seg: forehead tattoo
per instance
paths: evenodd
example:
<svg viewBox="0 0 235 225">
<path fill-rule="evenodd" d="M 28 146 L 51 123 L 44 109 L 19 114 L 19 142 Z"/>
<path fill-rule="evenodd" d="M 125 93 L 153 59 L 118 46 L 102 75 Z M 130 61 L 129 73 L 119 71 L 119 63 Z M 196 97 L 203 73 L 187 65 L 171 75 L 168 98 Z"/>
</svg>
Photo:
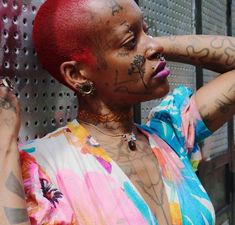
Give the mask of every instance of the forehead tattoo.
<svg viewBox="0 0 235 225">
<path fill-rule="evenodd" d="M 112 16 L 114 16 L 118 14 L 119 12 L 123 10 L 123 7 L 115 0 L 108 0 L 110 7 L 112 11 Z"/>
</svg>

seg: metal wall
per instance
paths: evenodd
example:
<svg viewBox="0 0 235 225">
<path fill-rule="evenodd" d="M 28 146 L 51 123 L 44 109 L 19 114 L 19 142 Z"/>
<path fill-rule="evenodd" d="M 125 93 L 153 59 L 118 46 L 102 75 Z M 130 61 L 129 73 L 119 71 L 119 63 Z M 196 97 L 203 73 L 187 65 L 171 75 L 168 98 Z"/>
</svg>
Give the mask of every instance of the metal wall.
<svg viewBox="0 0 235 225">
<path fill-rule="evenodd" d="M 39 137 L 55 129 L 56 127 L 64 125 L 68 121 L 75 117 L 77 109 L 77 100 L 73 93 L 53 79 L 43 70 L 37 60 L 37 55 L 32 44 L 32 29 L 34 17 L 38 9 L 44 0 L 0 0 L 0 75 L 13 77 L 16 76 L 15 81 L 17 90 L 16 91 L 22 105 L 22 127 L 20 133 L 20 138 L 22 141 Z M 196 22 L 201 19 L 202 34 L 219 34 L 224 35 L 227 33 L 226 8 L 227 0 L 139 0 L 138 2 L 146 16 L 146 20 L 151 27 L 152 34 L 160 36 L 167 35 L 190 34 L 197 32 Z M 181 84 L 196 89 L 196 71 L 195 67 L 189 65 L 174 63 L 169 63 L 173 75 L 170 78 L 171 90 Z M 227 124 L 205 142 L 203 149 L 204 155 L 209 158 L 228 150 L 228 139 Z M 226 192 L 224 184 L 227 182 L 224 175 L 226 168 L 221 168 L 212 176 L 208 177 L 212 179 L 209 183 L 208 190 L 218 196 L 220 200 L 215 202 L 215 207 L 220 208 L 220 203 L 226 200 Z M 152 101 L 141 104 L 141 120 L 144 121 L 147 116 L 150 109 L 160 101 Z M 214 78 L 216 74 L 207 70 L 203 70 L 204 84 Z M 232 34 L 235 35 L 235 0 L 232 0 Z M 196 8 L 200 1 L 200 7 L 201 18 L 195 17 Z M 212 189 L 216 186 L 216 190 Z M 224 179 L 223 181 L 217 179 Z"/>
<path fill-rule="evenodd" d="M 140 0 L 139 4 L 143 11 L 146 17 L 146 21 L 149 25 L 151 27 L 150 32 L 154 35 L 161 36 L 165 35 L 169 35 L 192 34 L 194 31 L 194 25 L 193 10 L 194 8 L 193 1 L 189 0 L 151 0 Z M 169 79 L 171 87 L 171 90 L 178 86 L 182 84 L 195 89 L 196 87 L 195 67 L 188 65 L 176 63 L 169 63 L 169 68 L 171 69 L 172 73 Z M 150 109 L 154 106 L 158 104 L 159 100 L 154 100 L 156 101 L 151 101 L 141 104 L 141 119 L 143 123 L 148 115 Z"/>
<path fill-rule="evenodd" d="M 196 27 L 196 20 L 199 18 L 195 18 L 195 6 L 198 2 L 194 0 L 160 0 L 156 1 L 152 0 L 139 0 L 139 4 L 142 8 L 146 16 L 146 20 L 152 28 L 151 34 L 161 36 L 166 35 L 189 34 L 195 33 Z M 223 0 L 201 0 L 201 15 L 202 25 L 201 23 L 202 34 L 214 34 L 227 35 L 227 1 Z M 195 67 L 182 64 L 170 63 L 170 67 L 173 75 L 170 78 L 171 89 L 174 89 L 177 85 L 182 84 L 196 89 L 196 74 Z M 203 152 L 205 158 L 210 158 L 222 153 L 228 149 L 228 140 L 227 123 L 213 135 L 204 143 Z M 151 101 L 141 104 L 141 119 L 143 123 L 150 109 L 160 101 Z M 215 78 L 218 74 L 208 70 L 203 70 L 203 78 L 204 84 Z M 233 3 L 233 10 L 234 8 L 234 1 Z"/>
<path fill-rule="evenodd" d="M 53 79 L 41 68 L 32 44 L 32 25 L 34 17 L 43 0 L 0 0 L 0 30 L 1 34 L 0 53 L 0 75 L 16 76 L 16 80 L 17 93 L 22 105 L 23 115 L 22 128 L 20 134 L 21 139 L 31 139 L 43 135 L 59 126 L 63 125 L 69 120 L 76 115 L 77 105 L 77 101 L 73 93 Z M 146 16 L 146 20 L 151 27 L 152 34 L 160 36 L 164 35 L 191 34 L 195 32 L 194 9 L 194 0 L 139 0 L 139 4 L 143 10 Z M 203 1 L 202 13 L 203 17 L 203 33 L 206 34 L 216 33 L 221 34 L 226 34 L 226 1 L 214 0 Z M 170 78 L 170 82 L 172 89 L 181 84 L 194 88 L 196 88 L 196 81 L 195 68 L 189 65 L 170 63 L 172 74 Z M 213 149 L 214 153 L 222 151 L 227 144 L 226 139 L 227 133 L 226 126 L 216 133 L 206 144 L 206 149 Z M 146 117 L 150 108 L 157 104 L 158 100 L 141 104 L 141 112 L 142 122 Z M 216 75 L 209 71 L 204 71 L 205 83 Z M 233 33 L 235 29 L 233 25 Z"/>
<path fill-rule="evenodd" d="M 16 76 L 15 81 L 17 89 L 17 94 L 20 100 L 22 107 L 22 127 L 20 133 L 20 137 L 22 141 L 36 138 L 42 136 L 46 133 L 53 130 L 58 126 L 64 125 L 68 120 L 76 115 L 77 107 L 77 102 L 73 93 L 53 79 L 42 69 L 37 60 L 37 56 L 32 43 L 32 29 L 34 17 L 38 9 L 43 1 L 39 0 L 0 0 L 0 31 L 1 35 L 0 44 L 0 74 L 4 76 Z"/>
</svg>

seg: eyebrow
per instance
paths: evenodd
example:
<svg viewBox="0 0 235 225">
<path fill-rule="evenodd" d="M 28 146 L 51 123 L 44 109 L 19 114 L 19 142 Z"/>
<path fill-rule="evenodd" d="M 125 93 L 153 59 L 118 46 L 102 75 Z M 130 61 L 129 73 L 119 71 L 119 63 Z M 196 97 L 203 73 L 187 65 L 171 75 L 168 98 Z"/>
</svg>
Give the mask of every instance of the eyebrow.
<svg viewBox="0 0 235 225">
<path fill-rule="evenodd" d="M 115 41 L 122 39 L 120 37 L 120 35 L 128 33 L 130 31 L 131 27 L 130 23 L 126 20 L 125 20 L 118 25 L 116 26 L 118 27 L 114 28 L 112 33 L 111 38 L 110 40 Z M 144 15 L 142 11 L 139 15 L 141 18 L 143 22 L 144 20 Z M 131 25 L 134 26 L 134 25 L 135 24 Z"/>
<path fill-rule="evenodd" d="M 124 26 L 125 24 L 126 28 L 126 30 L 125 28 L 123 32 L 127 33 L 130 29 L 131 27 L 131 26 L 126 20 L 124 21 L 120 24 L 120 26 Z M 140 15 L 142 21 L 144 21 L 144 15 L 142 11 Z"/>
<path fill-rule="evenodd" d="M 124 30 L 125 33 L 129 31 L 131 27 L 129 23 L 126 21 L 125 21 L 121 23 L 120 26 L 124 26 L 127 28 L 125 29 Z"/>
</svg>

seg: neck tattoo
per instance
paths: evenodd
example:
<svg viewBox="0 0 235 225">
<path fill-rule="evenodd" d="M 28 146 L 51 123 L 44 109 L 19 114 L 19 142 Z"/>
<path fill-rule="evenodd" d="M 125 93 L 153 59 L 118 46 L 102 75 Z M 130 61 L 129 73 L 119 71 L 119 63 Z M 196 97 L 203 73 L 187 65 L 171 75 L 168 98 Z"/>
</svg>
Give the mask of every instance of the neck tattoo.
<svg viewBox="0 0 235 225">
<path fill-rule="evenodd" d="M 116 122 L 128 120 L 130 119 L 132 115 L 130 111 L 130 113 L 114 115 L 106 114 L 107 115 L 98 114 L 88 113 L 87 111 L 83 110 L 78 112 L 78 118 L 82 120 L 83 121 L 89 121 L 95 124 L 110 122 Z"/>
<path fill-rule="evenodd" d="M 94 128 L 95 129 L 101 133 L 107 136 L 114 137 L 123 137 L 123 140 L 128 143 L 128 146 L 131 151 L 135 151 L 137 150 L 136 145 L 136 136 L 132 130 L 130 133 L 117 134 L 115 135 L 109 134 L 103 131 L 96 126 L 91 123 L 89 123 L 85 121 L 78 119 L 77 118 L 78 122 L 79 122 Z"/>
</svg>

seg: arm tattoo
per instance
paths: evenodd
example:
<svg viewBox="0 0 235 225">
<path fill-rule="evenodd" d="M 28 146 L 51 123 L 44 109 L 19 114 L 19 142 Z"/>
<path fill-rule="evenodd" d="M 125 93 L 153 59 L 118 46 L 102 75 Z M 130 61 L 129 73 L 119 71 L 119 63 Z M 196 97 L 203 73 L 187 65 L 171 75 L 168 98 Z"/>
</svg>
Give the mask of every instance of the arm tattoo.
<svg viewBox="0 0 235 225">
<path fill-rule="evenodd" d="M 198 51 L 196 51 L 194 46 L 191 45 L 186 48 L 187 53 L 188 54 L 186 55 L 192 59 L 194 59 L 194 55 L 198 55 L 199 56 L 198 59 L 200 62 L 204 62 L 202 61 L 207 58 L 209 54 L 209 49 L 207 48 L 202 49 Z"/>
<path fill-rule="evenodd" d="M 203 121 L 207 126 L 210 126 L 215 121 L 207 111 L 207 105 L 204 105 L 200 107 L 199 111 Z"/>
<path fill-rule="evenodd" d="M 5 216 L 11 225 L 18 224 L 25 222 L 28 222 L 28 216 L 27 209 L 22 208 L 4 207 Z M 22 199 L 25 199 L 24 191 L 22 186 L 15 175 L 11 172 L 6 181 L 5 185 L 8 190 Z"/>
<path fill-rule="evenodd" d="M 221 40 L 219 37 L 215 36 L 212 40 L 211 43 L 211 47 L 215 49 L 219 49 L 223 48 L 224 45 L 226 41 L 228 42 L 229 46 L 230 47 L 234 49 L 235 49 L 235 43 L 232 42 L 231 39 L 230 39 L 226 37 L 223 37 Z"/>
<path fill-rule="evenodd" d="M 16 177 L 13 173 L 14 172 L 11 172 L 7 179 L 6 183 L 5 184 L 5 185 L 7 189 L 21 198 L 24 199 L 25 197 L 24 191 L 22 186 Z"/>
<path fill-rule="evenodd" d="M 15 112 L 16 112 L 16 108 L 13 104 L 11 100 L 8 98 L 6 98 L 0 97 L 0 110 L 4 109 L 7 110 L 11 110 Z"/>
<path fill-rule="evenodd" d="M 235 105 L 235 101 L 230 98 L 224 94 L 223 94 L 221 98 L 216 99 L 215 104 L 216 106 L 222 114 L 225 114 L 229 112 L 232 107 L 233 106 Z"/>
<path fill-rule="evenodd" d="M 215 37 L 213 38 L 210 44 L 211 48 L 216 50 L 220 50 L 224 49 L 224 53 L 226 56 L 225 64 L 228 66 L 231 66 L 235 64 L 235 56 L 234 58 L 235 50 L 235 44 L 230 38 L 226 37 L 220 38 L 222 37 Z"/>
<path fill-rule="evenodd" d="M 10 224 L 10 225 L 19 224 L 25 222 L 29 221 L 28 220 L 28 218 L 27 209 L 20 209 L 14 208 L 4 207 L 5 214 Z"/>
<path fill-rule="evenodd" d="M 235 53 L 235 49 L 233 49 L 229 47 L 228 46 L 225 50 L 225 54 L 227 57 L 225 64 L 229 66 L 231 66 L 235 64 L 235 56 L 234 58 Z"/>
</svg>

